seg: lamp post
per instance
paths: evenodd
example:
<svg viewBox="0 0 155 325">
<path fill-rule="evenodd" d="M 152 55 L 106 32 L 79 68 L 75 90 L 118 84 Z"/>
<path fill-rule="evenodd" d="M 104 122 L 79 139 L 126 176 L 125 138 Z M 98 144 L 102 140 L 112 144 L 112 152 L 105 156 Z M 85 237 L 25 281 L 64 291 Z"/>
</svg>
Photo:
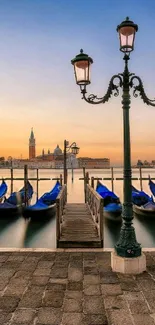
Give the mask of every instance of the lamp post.
<svg viewBox="0 0 155 325">
<path fill-rule="evenodd" d="M 77 146 L 75 142 L 73 142 L 70 146 L 69 143 L 67 140 L 64 140 L 64 184 L 67 184 L 67 169 L 66 165 L 67 151 L 68 153 L 71 149 L 71 152 L 75 155 L 77 155 L 79 151 L 79 147 Z"/>
<path fill-rule="evenodd" d="M 133 214 L 132 203 L 131 172 L 131 161 L 130 138 L 129 112 L 130 106 L 130 91 L 132 88 L 133 95 L 136 99 L 139 95 L 147 105 L 155 106 L 155 100 L 152 100 L 147 97 L 144 88 L 143 83 L 139 76 L 129 72 L 128 66 L 128 62 L 130 58 L 130 53 L 134 48 L 134 43 L 135 35 L 138 30 L 138 26 L 135 24 L 127 17 L 121 24 L 117 26 L 117 32 L 119 33 L 120 45 L 120 49 L 124 54 L 123 58 L 125 65 L 123 73 L 120 73 L 112 76 L 106 94 L 101 98 L 93 94 L 86 96 L 87 93 L 86 88 L 90 83 L 90 68 L 93 61 L 91 57 L 90 57 L 81 50 L 79 55 L 76 56 L 71 62 L 74 66 L 74 70 L 76 82 L 80 87 L 83 99 L 90 104 L 98 104 L 107 102 L 110 99 L 111 95 L 118 96 L 120 87 L 122 91 L 123 125 L 124 131 L 123 130 L 124 148 L 124 185 L 123 216 L 123 223 L 121 228 L 119 240 L 115 246 L 115 254 L 120 257 L 127 258 L 134 258 L 142 256 L 141 245 L 137 242 L 134 227 L 132 226 Z"/>
<path fill-rule="evenodd" d="M 74 157 L 70 156 L 71 169 L 72 175 L 72 183 L 74 179 L 73 166 L 73 162 L 72 158 Z"/>
</svg>

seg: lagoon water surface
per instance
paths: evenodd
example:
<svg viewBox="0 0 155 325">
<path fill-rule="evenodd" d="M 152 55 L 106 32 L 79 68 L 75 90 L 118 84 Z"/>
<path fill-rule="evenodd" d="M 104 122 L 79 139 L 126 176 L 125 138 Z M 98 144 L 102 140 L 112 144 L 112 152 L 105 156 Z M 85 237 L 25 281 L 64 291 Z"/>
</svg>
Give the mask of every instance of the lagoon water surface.
<svg viewBox="0 0 155 325">
<path fill-rule="evenodd" d="M 55 217 L 46 223 L 27 222 L 22 217 L 16 220 L 0 220 L 0 247 L 9 247 L 20 248 L 24 247 L 29 248 L 56 248 L 56 222 Z M 137 239 L 142 245 L 142 247 L 155 247 L 155 220 L 148 220 L 135 217 L 133 222 L 136 232 Z M 71 170 L 68 171 L 68 202 L 84 202 L 84 185 L 82 180 L 78 180 L 83 176 L 83 172 L 80 168 L 76 170 L 74 170 L 74 182 L 71 181 Z M 105 220 L 104 225 L 104 247 L 108 248 L 113 247 L 118 239 L 121 225 Z M 39 177 L 54 178 L 59 176 L 63 170 L 43 169 L 39 171 Z M 39 197 L 46 191 L 50 191 L 55 183 L 54 180 L 39 181 Z M 111 177 L 111 169 L 103 170 L 92 169 L 88 171 L 90 176 L 99 177 Z M 114 180 L 114 190 L 123 202 L 123 180 Z M 147 178 L 149 173 L 153 177 L 155 177 L 155 169 L 142 169 L 143 177 Z M 114 168 L 114 178 L 119 178 L 123 177 L 123 170 L 120 168 Z M 0 177 L 10 177 L 10 169 L 0 169 Z M 23 185 L 23 181 L 15 180 L 13 191 L 18 191 Z M 23 177 L 24 173 L 22 169 L 16 169 L 14 172 L 14 177 Z M 143 180 L 143 190 L 150 195 L 148 184 L 148 180 Z M 36 199 L 36 181 L 30 181 L 34 189 L 34 193 L 32 203 L 35 203 Z M 28 173 L 29 177 L 36 177 L 36 170 L 29 170 Z M 139 177 L 139 169 L 132 169 L 133 177 Z M 140 185 L 139 180 L 134 180 L 133 185 L 139 189 Z M 101 181 L 107 186 L 111 189 L 111 181 Z M 8 187 L 7 197 L 10 195 L 10 181 L 7 181 Z"/>
</svg>

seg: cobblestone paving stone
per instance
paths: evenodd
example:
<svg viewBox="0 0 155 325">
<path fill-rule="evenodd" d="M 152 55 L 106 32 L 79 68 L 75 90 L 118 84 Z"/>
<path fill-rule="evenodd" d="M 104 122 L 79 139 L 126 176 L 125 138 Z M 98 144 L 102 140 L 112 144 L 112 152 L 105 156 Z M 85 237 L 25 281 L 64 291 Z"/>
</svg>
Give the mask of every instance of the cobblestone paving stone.
<svg viewBox="0 0 155 325">
<path fill-rule="evenodd" d="M 155 325 L 155 252 L 146 252 L 147 266 L 147 271 L 139 275 L 125 275 L 118 273 L 113 273 L 110 264 L 110 252 L 15 252 L 0 252 L 0 324 L 7 325 Z"/>
</svg>

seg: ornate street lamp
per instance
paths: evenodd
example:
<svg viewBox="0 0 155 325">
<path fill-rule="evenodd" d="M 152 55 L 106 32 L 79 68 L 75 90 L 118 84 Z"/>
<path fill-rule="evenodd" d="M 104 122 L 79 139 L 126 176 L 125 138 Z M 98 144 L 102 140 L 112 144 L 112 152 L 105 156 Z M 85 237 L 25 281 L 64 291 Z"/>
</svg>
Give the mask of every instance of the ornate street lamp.
<svg viewBox="0 0 155 325">
<path fill-rule="evenodd" d="M 119 240 L 115 246 L 117 256 L 126 257 L 136 257 L 141 256 L 141 247 L 136 239 L 135 230 L 132 224 L 133 217 L 132 200 L 131 175 L 131 164 L 130 141 L 129 111 L 130 107 L 130 88 L 133 92 L 133 96 L 137 98 L 139 93 L 140 96 L 147 105 L 155 106 L 155 100 L 151 100 L 146 96 L 143 85 L 142 80 L 133 73 L 130 73 L 128 69 L 129 54 L 134 48 L 134 43 L 135 35 L 138 30 L 138 26 L 131 21 L 128 18 L 116 27 L 119 34 L 120 42 L 120 49 L 124 54 L 124 58 L 125 63 L 124 72 L 112 76 L 106 94 L 102 98 L 98 98 L 98 96 L 93 94 L 86 96 L 86 87 L 90 82 L 90 67 L 93 61 L 88 55 L 84 54 L 82 50 L 80 54 L 75 57 L 71 62 L 74 66 L 75 75 L 76 81 L 80 86 L 83 99 L 90 104 L 98 104 L 107 102 L 113 93 L 114 97 L 119 95 L 119 88 L 123 89 L 122 99 L 124 135 L 124 192 L 123 215 L 123 224 L 121 228 Z M 79 58 L 83 58 L 80 61 Z M 136 86 L 134 83 L 136 80 Z"/>
<path fill-rule="evenodd" d="M 71 152 L 75 155 L 77 155 L 79 153 L 79 149 L 80 149 L 76 144 L 74 141 L 70 146 L 69 143 L 67 140 L 64 140 L 64 184 L 67 184 L 67 172 L 66 161 L 67 151 L 68 153 L 71 149 Z"/>
<path fill-rule="evenodd" d="M 92 58 L 90 57 L 86 54 L 84 54 L 82 49 L 81 49 L 79 54 L 71 61 L 74 66 L 74 71 L 75 75 L 76 83 L 81 86 L 90 84 L 90 69 L 91 65 L 93 62 Z"/>
</svg>

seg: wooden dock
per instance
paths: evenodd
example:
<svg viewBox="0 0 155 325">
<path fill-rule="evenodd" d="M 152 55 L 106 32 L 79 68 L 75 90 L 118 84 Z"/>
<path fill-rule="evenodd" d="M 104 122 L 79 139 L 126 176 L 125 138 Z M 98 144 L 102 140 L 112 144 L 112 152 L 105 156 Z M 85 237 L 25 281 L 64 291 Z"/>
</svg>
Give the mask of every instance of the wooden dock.
<svg viewBox="0 0 155 325">
<path fill-rule="evenodd" d="M 89 195 L 88 199 L 86 203 L 67 203 L 66 190 L 64 187 L 57 200 L 57 248 L 99 248 L 103 247 L 103 200 L 88 184 L 87 188 L 87 192 Z M 91 209 L 91 200 L 93 196 L 93 204 L 95 201 L 94 209 Z"/>
<path fill-rule="evenodd" d="M 71 204 L 67 203 L 65 207 L 63 218 L 63 221 L 61 229 L 61 235 L 59 241 L 59 247 L 101 247 L 101 241 L 98 234 L 98 231 L 95 224 L 87 204 L 83 203 L 75 203 Z"/>
</svg>

